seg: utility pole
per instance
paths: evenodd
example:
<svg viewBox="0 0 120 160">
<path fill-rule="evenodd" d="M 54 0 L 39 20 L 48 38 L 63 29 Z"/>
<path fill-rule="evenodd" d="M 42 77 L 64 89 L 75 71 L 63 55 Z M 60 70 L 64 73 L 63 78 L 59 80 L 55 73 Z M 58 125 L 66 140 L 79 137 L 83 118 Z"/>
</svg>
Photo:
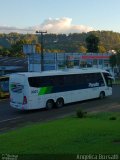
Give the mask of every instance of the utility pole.
<svg viewBox="0 0 120 160">
<path fill-rule="evenodd" d="M 43 47 L 44 49 L 43 44 L 43 34 L 47 33 L 47 31 L 36 31 L 37 34 L 40 34 L 41 41 L 40 39 L 41 47 L 41 71 L 44 71 L 44 60 Z"/>
</svg>

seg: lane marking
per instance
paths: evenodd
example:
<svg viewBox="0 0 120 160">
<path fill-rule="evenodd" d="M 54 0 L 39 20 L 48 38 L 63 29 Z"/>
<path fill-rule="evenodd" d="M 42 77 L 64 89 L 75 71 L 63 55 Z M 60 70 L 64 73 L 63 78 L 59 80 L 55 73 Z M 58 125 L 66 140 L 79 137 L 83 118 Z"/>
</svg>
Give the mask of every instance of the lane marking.
<svg viewBox="0 0 120 160">
<path fill-rule="evenodd" d="M 2 120 L 1 119 L 0 123 L 9 121 L 19 119 L 23 117 L 16 117 L 14 118 Z"/>
</svg>

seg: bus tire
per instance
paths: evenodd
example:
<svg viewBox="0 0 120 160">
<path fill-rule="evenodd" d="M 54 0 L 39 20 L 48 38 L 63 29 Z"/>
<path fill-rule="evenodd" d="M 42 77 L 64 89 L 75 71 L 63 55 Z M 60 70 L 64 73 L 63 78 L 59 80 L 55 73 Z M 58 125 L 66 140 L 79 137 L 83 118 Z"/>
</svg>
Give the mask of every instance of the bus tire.
<svg viewBox="0 0 120 160">
<path fill-rule="evenodd" d="M 63 107 L 64 105 L 64 99 L 62 98 L 58 98 L 56 102 L 56 107 L 59 108 Z"/>
<path fill-rule="evenodd" d="M 103 90 L 101 93 L 100 91 L 99 99 L 104 99 L 105 97 L 105 92 Z"/>
<path fill-rule="evenodd" d="M 49 110 L 53 108 L 54 106 L 54 101 L 51 99 L 49 99 L 46 103 L 46 109 Z"/>
</svg>

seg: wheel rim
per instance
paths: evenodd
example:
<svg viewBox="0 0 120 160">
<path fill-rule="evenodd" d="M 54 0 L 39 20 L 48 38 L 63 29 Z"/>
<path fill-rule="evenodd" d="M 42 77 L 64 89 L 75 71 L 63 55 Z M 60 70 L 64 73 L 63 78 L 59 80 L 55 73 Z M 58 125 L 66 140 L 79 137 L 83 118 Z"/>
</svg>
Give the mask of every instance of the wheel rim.
<svg viewBox="0 0 120 160">
<path fill-rule="evenodd" d="M 102 91 L 100 94 L 100 99 L 103 99 L 104 97 L 104 93 Z"/>
<path fill-rule="evenodd" d="M 59 107 L 63 106 L 62 105 L 62 102 L 58 102 L 57 105 Z"/>
<path fill-rule="evenodd" d="M 46 105 L 47 107 L 47 109 L 52 109 L 53 107 L 53 102 L 51 101 L 46 103 L 48 104 Z"/>
<path fill-rule="evenodd" d="M 63 105 L 64 104 L 62 99 L 60 100 L 58 100 L 56 104 L 57 104 L 57 107 L 62 107 Z"/>
</svg>

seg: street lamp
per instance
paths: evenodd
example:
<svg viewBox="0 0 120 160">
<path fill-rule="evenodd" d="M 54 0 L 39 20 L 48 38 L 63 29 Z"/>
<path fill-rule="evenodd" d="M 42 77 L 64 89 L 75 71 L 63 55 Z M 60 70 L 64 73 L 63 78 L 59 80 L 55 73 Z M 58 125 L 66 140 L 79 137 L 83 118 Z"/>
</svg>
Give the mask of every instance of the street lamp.
<svg viewBox="0 0 120 160">
<path fill-rule="evenodd" d="M 44 71 L 44 60 L 43 47 L 43 34 L 47 33 L 47 31 L 36 31 L 36 33 L 42 35 L 40 36 L 41 40 L 40 39 L 41 47 L 41 71 Z"/>
</svg>

